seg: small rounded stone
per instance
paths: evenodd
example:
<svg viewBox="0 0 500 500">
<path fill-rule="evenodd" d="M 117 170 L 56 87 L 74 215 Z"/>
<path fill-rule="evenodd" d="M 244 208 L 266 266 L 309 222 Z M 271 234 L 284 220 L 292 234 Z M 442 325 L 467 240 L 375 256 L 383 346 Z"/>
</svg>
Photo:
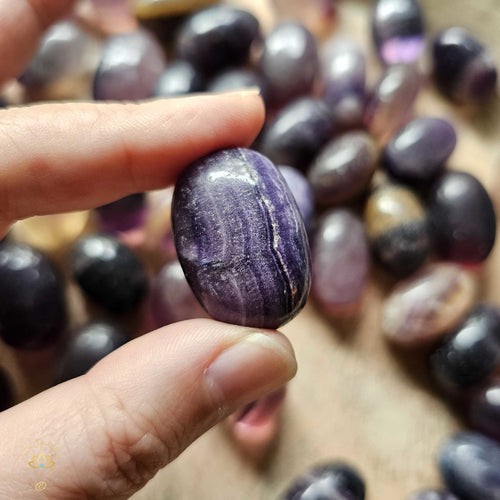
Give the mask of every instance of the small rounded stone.
<svg viewBox="0 0 500 500">
<path fill-rule="evenodd" d="M 449 171 L 439 178 L 432 187 L 428 203 L 430 228 L 435 250 L 444 258 L 468 264 L 476 264 L 485 260 L 493 248 L 496 237 L 496 217 L 493 204 L 486 190 L 476 178 L 466 172 Z"/>
<path fill-rule="evenodd" d="M 439 89 L 450 98 L 462 103 L 472 103 L 489 99 L 496 93 L 496 89 L 498 77 L 496 66 L 490 54 L 478 40 L 464 29 L 459 27 L 453 27 L 444 31 L 437 36 L 433 44 L 432 51 L 435 81 Z"/>
<path fill-rule="evenodd" d="M 457 142 L 456 132 L 450 123 L 442 119 L 426 117 L 420 117 L 411 121 L 390 140 L 383 153 L 382 164 L 392 176 L 405 182 L 419 184 L 427 182 L 434 178 L 444 170 L 446 162 L 454 150 Z"/>
<path fill-rule="evenodd" d="M 469 403 L 469 408 L 468 415 L 471 426 L 476 430 L 500 442 L 500 378 L 496 378 L 474 394 Z"/>
<path fill-rule="evenodd" d="M 92 368 L 96 363 L 116 349 L 125 344 L 127 340 L 127 336 L 120 327 L 107 321 L 95 321 L 82 326 L 75 331 L 64 352 L 59 362 L 57 380 L 57 384 L 82 375 Z"/>
<path fill-rule="evenodd" d="M 151 310 L 152 315 L 156 328 L 180 321 L 198 318 L 207 318 L 208 316 L 206 312 L 200 304 L 189 285 L 179 262 L 176 260 L 166 264 L 160 271 L 153 281 L 150 300 Z"/>
<path fill-rule="evenodd" d="M 27 245 L 2 241 L 0 245 L 0 338 L 9 345 L 18 349 L 35 349 L 42 348 L 56 341 L 64 331 L 66 324 L 66 307 L 64 293 L 64 285 L 62 277 L 51 261 L 46 256 L 35 249 Z"/>
<path fill-rule="evenodd" d="M 186 60 L 205 75 L 211 75 L 225 68 L 244 64 L 249 58 L 251 46 L 260 36 L 260 29 L 258 20 L 249 12 L 228 6 L 220 5 L 202 10 L 192 15 L 183 26 L 177 38 L 176 47 L 177 53 L 180 58 Z"/>
<path fill-rule="evenodd" d="M 391 341 L 403 345 L 425 344 L 442 336 L 446 332 L 455 327 L 472 306 L 476 297 L 476 285 L 471 275 L 454 264 L 442 263 L 428 266 L 413 277 L 397 285 L 386 299 L 382 311 L 382 330 Z"/>
<path fill-rule="evenodd" d="M 242 148 L 235 148 L 215 152 L 191 164 L 180 176 L 175 187 L 172 210 L 173 229 L 177 253 L 187 279 L 199 301 L 214 319 L 244 326 L 275 329 L 292 319 L 304 306 L 309 292 L 311 276 L 310 252 L 305 228 L 295 200 L 284 178 L 269 160 L 257 152 Z"/>
<path fill-rule="evenodd" d="M 432 489 L 428 489 L 412 494 L 407 500 L 460 500 L 456 496 L 449 492 L 448 491 Z"/>
<path fill-rule="evenodd" d="M 115 35 L 108 38 L 104 47 L 102 57 L 94 79 L 94 99 L 99 100 L 140 100 L 152 97 L 158 80 L 165 69 L 166 62 L 161 46 L 151 35 L 144 31 L 135 32 Z"/>
<path fill-rule="evenodd" d="M 448 439 L 441 447 L 438 458 L 440 471 L 445 483 L 449 490 L 460 498 L 471 500 L 498 500 L 500 496 L 500 445 L 494 441 L 474 432 L 459 432 Z"/>
<path fill-rule="evenodd" d="M 179 16 L 190 13 L 211 5 L 217 3 L 217 0 L 137 0 L 133 3 L 135 15 L 141 19 L 151 19 L 174 16 L 172 17 Z"/>
<path fill-rule="evenodd" d="M 5 370 L 2 367 L 0 370 L 0 411 L 4 411 L 14 405 L 15 400 L 14 391 L 14 387 L 11 378 Z"/>
<path fill-rule="evenodd" d="M 367 284 L 367 280 L 370 267 L 370 251 L 362 220 L 355 214 L 345 209 L 336 209 L 329 212 L 322 217 L 317 228 L 312 247 L 312 254 L 313 276 L 311 294 L 323 311 L 330 317 L 335 317 L 356 312 Z"/>
<path fill-rule="evenodd" d="M 331 114 L 324 102 L 316 98 L 306 97 L 297 100 L 291 103 L 281 111 L 275 119 L 263 133 L 261 144 L 261 151 L 276 164 L 288 165 L 303 170 L 307 168 L 315 157 L 331 138 L 333 133 L 333 126 Z"/>
<path fill-rule="evenodd" d="M 296 98 L 311 92 L 319 69 L 319 61 L 317 45 L 314 36 L 299 22 L 291 21 L 278 24 L 265 40 L 264 47 L 260 62 L 260 70 L 268 87 L 270 103 L 274 106 L 281 106 Z"/>
<path fill-rule="evenodd" d="M 166 69 L 162 74 L 157 82 L 154 93 L 154 97 L 172 97 L 203 91 L 205 86 L 202 75 L 189 63 L 185 61 L 177 61 L 168 65 Z"/>
<path fill-rule="evenodd" d="M 332 463 L 311 468 L 307 473 L 300 477 L 291 485 L 287 491 L 281 498 L 283 500 L 365 500 L 365 486 L 364 481 L 359 472 L 350 466 L 342 463 Z"/>
<path fill-rule="evenodd" d="M 416 62 L 422 53 L 425 45 L 423 12 L 418 0 L 377 0 L 373 8 L 372 17 L 372 33 L 375 45 L 381 59 L 385 64 L 412 63 Z"/>
<path fill-rule="evenodd" d="M 268 100 L 266 84 L 261 76 L 255 72 L 249 69 L 241 69 L 231 69 L 218 74 L 210 83 L 207 90 L 211 92 L 227 92 L 240 90 L 250 88 L 258 88 L 262 97 L 265 102 Z"/>
<path fill-rule="evenodd" d="M 87 295 L 98 304 L 114 313 L 125 313 L 135 309 L 139 306 L 145 297 L 147 290 L 147 278 L 142 264 L 133 252 L 126 246 L 111 236 L 103 235 L 90 235 L 79 240 L 72 251 L 70 266 L 73 277 Z"/>
<path fill-rule="evenodd" d="M 370 182 L 376 167 L 377 154 L 374 142 L 366 132 L 358 131 L 354 132 L 348 132 L 334 139 L 323 149 L 310 168 L 307 176 L 313 189 L 316 201 L 322 205 L 331 206 L 352 201 L 365 191 Z"/>
<path fill-rule="evenodd" d="M 124 232 L 134 229 L 143 225 L 146 217 L 146 201 L 144 193 L 136 193 L 97 208 L 96 209 L 100 224 L 103 230 L 108 233 L 113 234 Z"/>
<path fill-rule="evenodd" d="M 395 185 L 386 185 L 378 188 L 370 196 L 367 202 L 364 215 L 367 231 L 374 254 L 383 266 L 398 277 L 405 277 L 417 270 L 427 259 L 430 248 L 430 243 L 425 210 L 417 197 L 409 189 Z"/>
</svg>

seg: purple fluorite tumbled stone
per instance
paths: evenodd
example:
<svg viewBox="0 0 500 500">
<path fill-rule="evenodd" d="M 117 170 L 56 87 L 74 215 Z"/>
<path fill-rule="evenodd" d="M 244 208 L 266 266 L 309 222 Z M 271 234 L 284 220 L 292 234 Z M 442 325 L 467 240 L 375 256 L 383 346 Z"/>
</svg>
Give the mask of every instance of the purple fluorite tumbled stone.
<svg viewBox="0 0 500 500">
<path fill-rule="evenodd" d="M 480 432 L 485 434 L 495 439 L 500 442 L 500 378 L 498 377 L 473 395 L 469 403 L 469 420 L 472 427 Z"/>
<path fill-rule="evenodd" d="M 243 69 L 237 68 L 239 69 L 232 69 L 219 73 L 209 84 L 207 90 L 211 92 L 227 92 L 240 90 L 248 88 L 258 88 L 262 97 L 265 102 L 268 100 L 266 84 L 261 76 L 252 70 L 244 68 Z"/>
<path fill-rule="evenodd" d="M 96 210 L 102 229 L 106 232 L 113 234 L 128 231 L 140 227 L 145 221 L 146 211 L 146 201 L 144 193 L 136 193 L 97 208 Z"/>
<path fill-rule="evenodd" d="M 213 318 L 230 323 L 260 328 L 277 328 L 293 318 L 305 306 L 310 286 L 311 272 L 310 252 L 305 228 L 295 200 L 284 178 L 269 160 L 257 152 L 242 148 L 235 148 L 215 152 L 191 164 L 180 176 L 175 187 L 172 210 L 173 229 L 177 253 L 187 279 L 199 301 Z"/>
<path fill-rule="evenodd" d="M 202 76 L 191 64 L 186 61 L 178 61 L 169 64 L 157 82 L 154 93 L 155 97 L 172 97 L 202 91 L 204 88 L 204 81 Z"/>
<path fill-rule="evenodd" d="M 413 494 L 407 500 L 458 500 L 456 496 L 449 492 L 448 491 L 432 489 L 426 489 Z"/>
</svg>

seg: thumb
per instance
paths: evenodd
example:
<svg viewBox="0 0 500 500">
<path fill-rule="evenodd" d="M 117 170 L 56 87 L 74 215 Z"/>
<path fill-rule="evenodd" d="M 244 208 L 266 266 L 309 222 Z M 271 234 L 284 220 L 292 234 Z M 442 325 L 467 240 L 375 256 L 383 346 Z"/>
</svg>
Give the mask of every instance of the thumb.
<svg viewBox="0 0 500 500">
<path fill-rule="evenodd" d="M 34 485 L 42 481 L 46 484 L 46 492 L 49 498 L 127 498 L 146 484 L 158 470 L 174 459 L 195 439 L 238 407 L 260 398 L 285 384 L 296 372 L 296 363 L 291 345 L 283 335 L 277 332 L 252 330 L 208 320 L 191 320 L 171 325 L 134 340 L 109 355 L 91 369 L 87 374 L 52 388 L 0 414 L 0 435 L 17 437 L 3 442 L 0 452 L 0 461 L 4 465 L 0 472 L 0 498 L 41 498 Z M 38 459 L 40 448 L 45 455 L 50 453 L 54 465 L 42 463 L 48 458 Z"/>
</svg>

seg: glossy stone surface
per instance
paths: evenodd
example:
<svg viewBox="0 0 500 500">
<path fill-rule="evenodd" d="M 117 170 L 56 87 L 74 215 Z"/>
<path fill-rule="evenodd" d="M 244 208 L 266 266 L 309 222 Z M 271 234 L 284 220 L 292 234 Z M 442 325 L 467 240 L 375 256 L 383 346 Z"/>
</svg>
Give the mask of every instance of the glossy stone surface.
<svg viewBox="0 0 500 500">
<path fill-rule="evenodd" d="M 464 29 L 459 27 L 453 27 L 442 32 L 435 38 L 432 48 L 434 78 L 437 86 L 447 96 L 459 102 L 464 103 L 483 101 L 490 98 L 496 93 L 496 89 L 498 77 L 496 65 L 491 55 L 475 37 Z"/>
<path fill-rule="evenodd" d="M 173 16 L 177 16 L 189 13 L 211 5 L 212 4 L 217 3 L 217 0 L 136 0 L 133 5 L 136 16 L 142 19 L 159 18 Z"/>
<path fill-rule="evenodd" d="M 260 71 L 268 86 L 270 103 L 274 106 L 281 106 L 298 97 L 310 93 L 319 69 L 319 61 L 317 45 L 314 36 L 303 25 L 296 21 L 289 21 L 277 25 L 270 34 L 266 37 L 260 63 Z"/>
<path fill-rule="evenodd" d="M 154 97 L 173 97 L 198 92 L 204 90 L 205 84 L 202 75 L 189 63 L 185 61 L 177 61 L 168 65 L 166 69 L 162 74 L 156 84 L 154 92 Z"/>
<path fill-rule="evenodd" d="M 424 23 L 422 9 L 418 0 L 377 0 L 373 8 L 371 23 L 374 42 L 381 60 L 388 65 L 400 63 L 413 63 L 418 60 L 423 51 L 425 45 L 424 34 Z"/>
<path fill-rule="evenodd" d="M 386 299 L 382 311 L 382 329 L 385 335 L 393 342 L 404 345 L 423 344 L 441 337 L 446 332 L 455 327 L 472 306 L 476 297 L 476 286 L 472 276 L 458 266 L 447 263 L 429 265 L 416 275 L 397 285 Z"/>
<path fill-rule="evenodd" d="M 288 165 L 302 170 L 307 168 L 315 157 L 331 138 L 333 133 L 332 117 L 326 105 L 319 99 L 307 97 L 296 100 L 283 109 L 263 133 L 261 145 L 262 153 L 268 157 L 276 164 Z"/>
<path fill-rule="evenodd" d="M 463 172 L 449 171 L 437 180 L 431 189 L 428 204 L 430 227 L 435 250 L 444 258 L 469 264 L 476 264 L 485 260 L 492 250 L 496 237 L 496 217 L 493 204 L 487 192 L 480 182 L 470 174 Z"/>
<path fill-rule="evenodd" d="M 442 344 L 432 354 L 430 360 L 431 371 L 435 380 L 443 389 L 453 392 L 457 389 L 469 388 L 482 383 L 500 367 L 500 310 L 496 307 L 486 304 L 480 304 L 473 309 L 455 331 L 445 338 Z"/>
<path fill-rule="evenodd" d="M 97 208 L 96 211 L 103 231 L 114 234 L 131 230 L 141 226 L 145 222 L 146 214 L 146 201 L 144 193 L 136 193 Z"/>
<path fill-rule="evenodd" d="M 166 63 L 162 48 L 156 40 L 151 35 L 144 31 L 115 35 L 108 38 L 104 47 L 100 63 L 94 79 L 94 99 L 99 100 L 140 100 L 152 97 L 157 82 L 164 71 Z"/>
<path fill-rule="evenodd" d="M 500 378 L 496 378 L 474 394 L 469 403 L 469 408 L 468 415 L 471 426 L 476 430 L 500 442 Z"/>
<path fill-rule="evenodd" d="M 384 267 L 398 277 L 405 277 L 417 270 L 426 261 L 430 248 L 430 243 L 425 210 L 418 198 L 410 190 L 400 186 L 389 184 L 378 188 L 370 195 L 365 208 L 365 221 L 368 234 L 374 254 Z"/>
<path fill-rule="evenodd" d="M 311 468 L 307 473 L 300 477 L 293 483 L 285 494 L 280 498 L 283 500 L 365 500 L 365 486 L 364 481 L 358 472 L 350 466 L 342 463 L 332 463 Z"/>
<path fill-rule="evenodd" d="M 183 26 L 177 38 L 176 46 L 177 54 L 180 58 L 188 61 L 205 75 L 213 74 L 227 67 L 242 65 L 248 60 L 252 44 L 260 37 L 260 29 L 258 20 L 249 12 L 222 5 L 207 8 L 192 15 Z"/>
<path fill-rule="evenodd" d="M 168 263 L 163 267 L 155 278 L 152 283 L 150 300 L 151 312 L 156 328 L 180 321 L 198 318 L 206 318 L 209 316 L 202 307 L 191 289 L 186 279 L 180 263 L 176 260 Z"/>
<path fill-rule="evenodd" d="M 64 284 L 61 276 L 51 261 L 44 255 L 37 250 L 24 244 L 1 242 L 0 247 L 0 338 L 9 345 L 19 349 L 32 349 L 41 348 L 55 341 L 63 332 L 66 322 L 66 307 L 64 295 Z"/>
<path fill-rule="evenodd" d="M 410 65 L 390 65 L 376 85 L 366 105 L 364 117 L 364 122 L 371 132 L 384 144 L 404 125 L 412 118 L 414 105 L 421 86 L 421 77 L 417 67 Z"/>
<path fill-rule="evenodd" d="M 252 70 L 242 68 L 244 69 L 231 69 L 218 74 L 209 84 L 207 90 L 211 92 L 227 92 L 250 88 L 258 88 L 265 103 L 268 99 L 268 93 L 266 84 L 261 76 Z"/>
<path fill-rule="evenodd" d="M 15 400 L 14 393 L 14 389 L 11 378 L 3 368 L 0 371 L 0 411 L 4 411 L 13 405 Z"/>
<path fill-rule="evenodd" d="M 408 500 L 460 500 L 456 496 L 451 493 L 447 491 L 434 489 L 429 489 L 427 490 L 423 490 L 419 492 L 413 494 L 408 497 Z"/>
<path fill-rule="evenodd" d="M 104 308 L 116 313 L 126 313 L 137 308 L 145 297 L 147 290 L 147 278 L 142 264 L 133 252 L 126 246 L 111 236 L 103 235 L 90 235 L 79 240 L 72 251 L 70 266 L 73 277 L 81 287 L 88 297 Z"/>
<path fill-rule="evenodd" d="M 419 184 L 427 182 L 434 178 L 444 170 L 446 162 L 454 150 L 457 142 L 456 132 L 451 124 L 443 119 L 427 117 L 420 117 L 411 121 L 393 137 L 387 145 L 383 153 L 382 164 L 392 176 L 404 182 Z"/>
<path fill-rule="evenodd" d="M 258 153 L 244 148 L 235 148 L 215 152 L 193 163 L 180 176 L 175 187 L 172 210 L 173 229 L 177 252 L 186 277 L 198 299 L 213 318 L 230 323 L 260 328 L 277 328 L 293 318 L 304 306 L 309 292 L 311 276 L 310 252 L 305 228 L 295 200 L 283 177 L 270 161 Z"/>
<path fill-rule="evenodd" d="M 444 481 L 448 488 L 460 498 L 471 500 L 498 500 L 500 496 L 500 445 L 493 441 L 479 434 L 471 432 L 459 432 L 448 439 L 442 446 L 439 453 L 439 467 Z"/>
<path fill-rule="evenodd" d="M 377 153 L 374 142 L 367 133 L 360 131 L 348 132 L 332 140 L 321 152 L 311 166 L 308 172 L 308 177 L 314 192 L 315 200 L 322 205 L 331 206 L 349 202 L 354 200 L 365 191 L 370 182 L 376 167 Z"/>
<path fill-rule="evenodd" d="M 284 166 L 279 166 L 278 169 L 285 179 L 286 182 L 296 201 L 304 222 L 307 233 L 312 229 L 314 213 L 314 197 L 312 189 L 306 177 L 298 170 L 292 167 Z"/>
<path fill-rule="evenodd" d="M 370 265 L 370 251 L 362 220 L 355 214 L 345 209 L 338 209 L 327 212 L 321 219 L 316 231 L 312 247 L 313 276 L 311 293 L 314 299 L 325 313 L 332 317 L 356 312 L 366 286 Z"/>
<path fill-rule="evenodd" d="M 86 324 L 80 327 L 74 332 L 61 357 L 59 363 L 57 377 L 57 384 L 73 378 L 83 375 L 99 361 L 116 349 L 126 343 L 127 339 L 127 335 L 119 326 L 107 321 L 94 321 Z"/>
</svg>

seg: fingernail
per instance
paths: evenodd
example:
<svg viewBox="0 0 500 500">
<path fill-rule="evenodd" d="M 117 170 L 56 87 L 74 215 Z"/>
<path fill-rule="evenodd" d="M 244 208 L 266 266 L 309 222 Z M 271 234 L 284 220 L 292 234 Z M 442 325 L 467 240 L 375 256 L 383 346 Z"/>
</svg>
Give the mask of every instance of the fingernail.
<svg viewBox="0 0 500 500">
<path fill-rule="evenodd" d="M 231 96 L 231 95 L 244 97 L 255 96 L 261 95 L 261 91 L 259 87 L 251 87 L 247 88 L 243 88 L 239 90 L 225 91 L 215 91 L 211 92 L 211 94 L 216 95 L 226 95 Z"/>
<path fill-rule="evenodd" d="M 205 374 L 207 382 L 215 397 L 226 410 L 230 411 L 242 405 L 247 404 L 260 398 L 279 388 L 294 376 L 297 367 L 293 350 L 288 340 L 282 334 L 254 332 L 248 335 L 238 342 L 221 353 L 206 370 Z"/>
</svg>

